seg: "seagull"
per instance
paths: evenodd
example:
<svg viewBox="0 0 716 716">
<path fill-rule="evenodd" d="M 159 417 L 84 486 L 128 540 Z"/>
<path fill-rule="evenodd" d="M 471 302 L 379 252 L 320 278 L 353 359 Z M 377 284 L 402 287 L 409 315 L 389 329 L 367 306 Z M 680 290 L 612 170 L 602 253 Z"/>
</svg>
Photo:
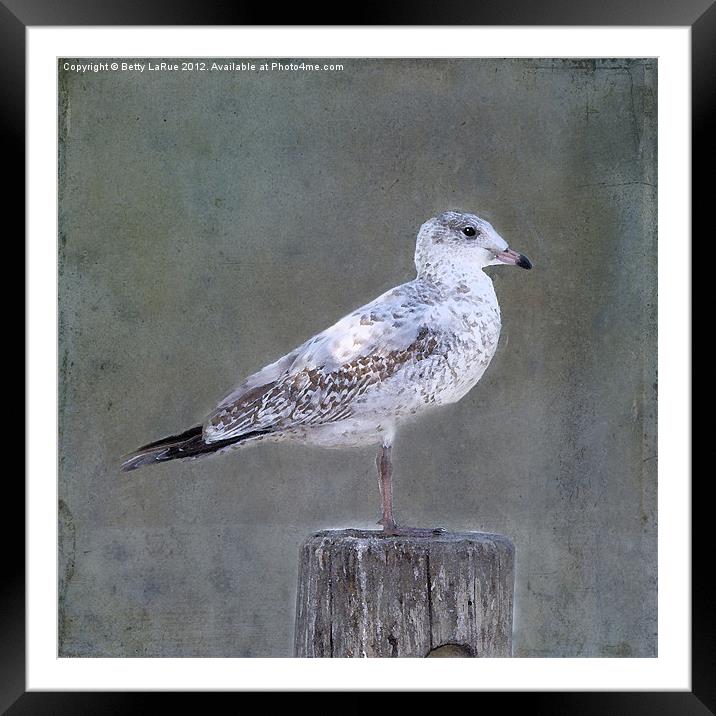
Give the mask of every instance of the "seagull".
<svg viewBox="0 0 716 716">
<path fill-rule="evenodd" d="M 500 263 L 531 269 L 529 258 L 511 249 L 489 222 L 469 212 L 447 211 L 424 222 L 417 235 L 415 256 L 416 278 L 390 290 L 347 315 L 284 356 L 250 376 L 220 402 L 202 423 L 178 434 L 145 445 L 126 457 L 121 466 L 124 471 L 177 459 L 194 459 L 262 442 L 292 441 L 329 448 L 378 446 L 376 462 L 382 509 L 382 533 L 387 536 L 428 536 L 442 530 L 399 526 L 394 517 L 392 483 L 392 447 L 398 426 L 430 409 L 459 401 L 480 380 L 496 352 L 501 326 L 500 310 L 492 281 L 483 269 Z"/>
</svg>

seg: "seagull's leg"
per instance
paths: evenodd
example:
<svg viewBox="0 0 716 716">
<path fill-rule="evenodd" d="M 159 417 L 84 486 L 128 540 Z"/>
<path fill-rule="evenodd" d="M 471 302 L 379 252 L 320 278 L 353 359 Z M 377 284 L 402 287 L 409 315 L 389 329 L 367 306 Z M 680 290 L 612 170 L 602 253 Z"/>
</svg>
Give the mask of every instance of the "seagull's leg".
<svg viewBox="0 0 716 716">
<path fill-rule="evenodd" d="M 388 536 L 418 536 L 427 537 L 439 534 L 446 530 L 439 528 L 415 528 L 398 526 L 395 521 L 393 512 L 392 489 L 392 444 L 384 443 L 380 449 L 376 461 L 378 472 L 382 511 L 382 518 L 379 523 L 383 525 L 383 533 Z"/>
<path fill-rule="evenodd" d="M 376 461 L 378 472 L 380 493 L 381 497 L 382 518 L 379 523 L 383 525 L 383 531 L 389 534 L 393 534 L 397 526 L 394 519 L 392 501 L 392 445 L 383 443 L 380 449 Z"/>
</svg>

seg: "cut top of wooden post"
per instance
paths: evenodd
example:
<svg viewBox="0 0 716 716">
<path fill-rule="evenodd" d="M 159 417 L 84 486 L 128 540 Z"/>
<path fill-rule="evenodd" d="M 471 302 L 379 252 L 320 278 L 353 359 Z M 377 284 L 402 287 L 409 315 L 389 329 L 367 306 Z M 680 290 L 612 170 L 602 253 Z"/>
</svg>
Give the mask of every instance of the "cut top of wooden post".
<svg viewBox="0 0 716 716">
<path fill-rule="evenodd" d="M 300 548 L 295 643 L 295 655 L 301 657 L 407 657 L 444 656 L 511 657 L 514 578 L 514 547 L 509 539 L 501 535 L 475 532 L 457 533 L 445 532 L 428 537 L 386 536 L 374 531 L 342 530 L 319 532 L 308 538 Z"/>
</svg>

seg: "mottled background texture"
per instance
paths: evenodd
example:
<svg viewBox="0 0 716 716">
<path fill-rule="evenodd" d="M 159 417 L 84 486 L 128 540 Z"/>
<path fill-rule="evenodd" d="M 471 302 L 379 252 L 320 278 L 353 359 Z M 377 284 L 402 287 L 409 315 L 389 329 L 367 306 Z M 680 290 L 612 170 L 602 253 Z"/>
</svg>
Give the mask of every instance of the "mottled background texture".
<svg viewBox="0 0 716 716">
<path fill-rule="evenodd" d="M 59 358 L 59 653 L 64 656 L 291 656 L 299 543 L 311 532 L 332 527 L 373 527 L 380 513 L 372 450 L 329 451 L 295 445 L 266 445 L 203 461 L 167 464 L 125 475 L 118 470 L 121 455 L 140 444 L 193 425 L 239 380 L 386 289 L 412 278 L 414 237 L 422 221 L 449 207 L 473 211 L 490 220 L 510 244 L 533 259 L 533 271 L 491 267 L 504 318 L 500 347 L 481 383 L 461 402 L 427 415 L 399 434 L 395 449 L 397 514 L 404 522 L 509 535 L 516 547 L 515 657 L 649 657 L 657 654 L 656 373 L 656 60 L 346 60 L 342 72 L 71 73 L 60 69 Z"/>
</svg>

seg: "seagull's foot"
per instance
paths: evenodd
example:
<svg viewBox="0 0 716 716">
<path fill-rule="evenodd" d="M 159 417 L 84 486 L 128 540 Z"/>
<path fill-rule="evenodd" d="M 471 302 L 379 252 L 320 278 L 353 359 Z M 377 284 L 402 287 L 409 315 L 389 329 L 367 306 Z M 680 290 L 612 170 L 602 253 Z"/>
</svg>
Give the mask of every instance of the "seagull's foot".
<svg viewBox="0 0 716 716">
<path fill-rule="evenodd" d="M 430 528 L 406 527 L 398 525 L 394 522 L 387 522 L 379 521 L 384 526 L 382 531 L 385 536 L 427 537 L 431 537 L 443 534 L 446 530 L 442 527 Z"/>
</svg>

